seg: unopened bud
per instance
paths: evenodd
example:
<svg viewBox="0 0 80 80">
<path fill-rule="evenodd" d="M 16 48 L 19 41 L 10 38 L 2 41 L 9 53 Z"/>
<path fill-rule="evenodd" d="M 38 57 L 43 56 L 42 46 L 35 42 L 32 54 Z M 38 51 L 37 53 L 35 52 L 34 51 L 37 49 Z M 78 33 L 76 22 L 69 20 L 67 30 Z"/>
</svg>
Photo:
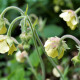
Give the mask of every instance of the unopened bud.
<svg viewBox="0 0 80 80">
<path fill-rule="evenodd" d="M 56 68 L 54 68 L 52 72 L 52 73 L 55 75 L 53 76 L 60 77 L 60 75 Z M 61 74 L 63 71 L 63 67 L 59 65 L 56 67 L 60 70 Z"/>
<path fill-rule="evenodd" d="M 20 52 L 22 51 L 18 51 L 16 54 L 16 60 L 19 62 L 23 63 L 25 61 L 27 54 L 27 52 L 26 51 Z"/>
</svg>

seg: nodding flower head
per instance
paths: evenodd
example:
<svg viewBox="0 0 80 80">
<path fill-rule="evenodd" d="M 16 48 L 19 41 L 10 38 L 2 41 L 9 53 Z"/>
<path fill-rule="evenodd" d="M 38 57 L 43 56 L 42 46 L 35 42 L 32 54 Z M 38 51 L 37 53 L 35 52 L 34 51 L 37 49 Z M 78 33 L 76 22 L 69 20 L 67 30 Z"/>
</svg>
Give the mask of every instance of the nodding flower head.
<svg viewBox="0 0 80 80">
<path fill-rule="evenodd" d="M 63 18 L 64 22 L 65 20 L 67 24 L 71 29 L 72 30 L 73 30 L 77 27 L 78 21 L 79 23 L 77 16 L 74 11 L 70 10 L 62 10 L 63 13 L 60 14 L 60 17 Z"/>
<path fill-rule="evenodd" d="M 16 40 L 11 37 L 9 37 L 5 35 L 0 35 L 0 53 L 3 54 L 7 52 L 8 52 L 8 55 L 12 54 L 13 52 L 17 50 L 17 49 L 14 44 L 15 41 Z"/>
<path fill-rule="evenodd" d="M 7 29 L 5 25 L 10 23 L 8 21 L 6 18 L 1 18 L 1 15 L 0 17 L 0 34 L 5 34 L 7 31 Z"/>
<path fill-rule="evenodd" d="M 44 48 L 45 46 L 45 50 L 47 54 L 47 55 L 53 58 L 58 57 L 58 59 L 62 58 L 64 53 L 64 52 L 67 48 L 65 50 L 65 43 L 67 45 L 64 41 L 60 42 L 60 38 L 56 37 L 52 37 L 48 39 L 45 43 Z"/>
</svg>

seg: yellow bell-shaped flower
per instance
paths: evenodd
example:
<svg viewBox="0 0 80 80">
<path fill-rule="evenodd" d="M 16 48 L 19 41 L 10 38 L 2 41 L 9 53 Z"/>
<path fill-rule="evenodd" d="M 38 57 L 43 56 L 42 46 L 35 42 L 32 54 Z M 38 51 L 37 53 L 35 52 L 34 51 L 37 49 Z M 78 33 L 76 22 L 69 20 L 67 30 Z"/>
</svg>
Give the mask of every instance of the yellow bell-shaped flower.
<svg viewBox="0 0 80 80">
<path fill-rule="evenodd" d="M 62 19 L 63 18 L 64 21 L 66 21 L 67 25 L 72 29 L 70 30 L 74 30 L 77 26 L 78 22 L 78 20 L 77 16 L 74 11 L 70 10 L 65 10 L 61 11 L 64 12 L 59 15 Z"/>
<path fill-rule="evenodd" d="M 0 35 L 0 53 L 2 54 L 6 54 L 4 53 L 8 52 L 8 55 L 12 54 L 13 52 L 17 50 L 17 49 L 14 44 L 14 41 L 12 40 L 13 39 L 5 35 Z"/>
<path fill-rule="evenodd" d="M 3 20 L 0 16 L 0 34 L 5 34 L 7 32 L 7 28 L 6 28 L 5 24 L 8 23 L 7 19 L 3 18 Z"/>
<path fill-rule="evenodd" d="M 52 37 L 50 38 L 45 43 L 44 47 L 45 47 L 45 50 L 48 56 L 52 57 L 53 58 L 57 57 L 58 59 L 61 59 L 63 56 L 64 55 L 64 52 L 66 50 L 65 47 L 63 46 L 64 45 L 64 40 L 60 46 L 60 38 L 57 37 Z M 61 49 L 59 50 L 59 48 Z M 61 48 L 60 47 L 61 47 Z"/>
</svg>

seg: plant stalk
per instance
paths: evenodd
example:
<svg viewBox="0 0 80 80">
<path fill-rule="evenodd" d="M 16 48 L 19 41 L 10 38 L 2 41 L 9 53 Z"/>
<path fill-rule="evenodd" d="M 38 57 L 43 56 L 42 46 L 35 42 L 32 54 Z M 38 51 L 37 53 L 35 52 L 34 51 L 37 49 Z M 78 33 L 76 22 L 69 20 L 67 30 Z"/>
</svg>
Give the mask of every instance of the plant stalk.
<svg viewBox="0 0 80 80">
<path fill-rule="evenodd" d="M 45 80 L 45 70 L 43 61 L 39 52 L 37 46 L 38 46 L 36 40 L 34 32 L 34 29 L 29 17 L 28 15 L 27 18 L 27 19 L 31 29 L 33 35 L 34 43 L 36 49 L 38 53 L 39 59 L 40 57 L 40 62 L 42 70 L 42 74 L 43 78 L 41 79 Z"/>
<path fill-rule="evenodd" d="M 26 57 L 29 64 L 34 75 L 36 79 L 37 80 L 39 80 L 37 76 L 37 74 L 35 70 L 32 65 L 28 56 L 28 53 Z"/>
<path fill-rule="evenodd" d="M 22 16 L 23 14 L 24 16 L 24 12 L 19 8 L 14 6 L 9 6 L 11 7 L 7 7 L 6 10 L 5 8 L 1 14 L 1 18 L 3 18 L 6 12 L 11 9 L 14 9 L 20 12 Z"/>
<path fill-rule="evenodd" d="M 64 80 L 64 78 L 62 74 L 57 67 L 55 63 L 52 58 L 51 58 L 46 55 L 44 47 L 38 35 L 36 30 L 34 31 L 35 33 L 35 35 L 39 44 L 44 52 L 46 56 L 52 65 L 52 66 L 56 68 L 62 78 L 62 80 Z"/>
<path fill-rule="evenodd" d="M 71 38 L 73 40 L 80 46 L 80 41 L 75 37 L 71 35 L 65 35 L 61 37 L 61 41 L 67 38 Z"/>
<path fill-rule="evenodd" d="M 12 28 L 16 21 L 17 21 L 24 18 L 26 16 L 20 16 L 16 18 L 11 22 L 11 23 L 8 29 L 7 35 L 10 36 L 11 36 L 11 32 Z"/>
</svg>

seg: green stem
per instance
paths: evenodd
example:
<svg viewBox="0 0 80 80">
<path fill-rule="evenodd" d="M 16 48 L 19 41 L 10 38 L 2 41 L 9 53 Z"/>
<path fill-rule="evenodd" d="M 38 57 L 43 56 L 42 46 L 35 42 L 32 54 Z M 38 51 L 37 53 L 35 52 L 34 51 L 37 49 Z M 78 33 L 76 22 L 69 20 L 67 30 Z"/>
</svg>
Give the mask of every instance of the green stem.
<svg viewBox="0 0 80 80">
<path fill-rule="evenodd" d="M 46 56 L 50 62 L 53 66 L 54 67 L 56 68 L 62 78 L 62 80 L 64 80 L 64 78 L 62 74 L 57 67 L 55 63 L 52 58 L 48 57 L 45 52 L 44 47 L 35 29 L 34 33 L 35 31 L 35 35 L 39 44 L 44 52 Z"/>
<path fill-rule="evenodd" d="M 24 32 L 28 33 L 27 32 L 26 20 L 26 16 L 21 22 L 21 29 L 22 33 L 26 33 Z"/>
<path fill-rule="evenodd" d="M 3 18 L 6 12 L 11 9 L 14 9 L 20 12 L 22 16 L 23 14 L 24 16 L 24 12 L 19 8 L 14 6 L 9 6 L 11 7 L 7 7 L 1 14 L 1 18 Z"/>
<path fill-rule="evenodd" d="M 43 61 L 39 52 L 37 47 L 37 43 L 35 38 L 34 29 L 29 17 L 28 15 L 27 18 L 27 19 L 29 23 L 31 30 L 33 34 L 33 37 L 36 50 L 37 48 L 38 55 L 40 59 L 41 68 L 42 68 L 43 80 L 45 80 L 45 70 Z"/>
<path fill-rule="evenodd" d="M 80 10 L 80 7 L 76 10 L 75 11 L 76 15 Z"/>
<path fill-rule="evenodd" d="M 42 68 L 43 79 L 41 80 L 45 80 L 45 69 L 43 61 L 40 54 L 38 50 L 38 47 L 35 36 L 34 37 L 34 44 L 37 51 L 38 55 L 40 59 L 41 68 Z"/>
<path fill-rule="evenodd" d="M 29 64 L 34 75 L 36 79 L 37 80 L 39 80 L 37 76 L 37 74 L 30 61 L 28 55 L 26 57 Z"/>
<path fill-rule="evenodd" d="M 9 36 L 11 36 L 11 32 L 12 28 L 16 21 L 17 21 L 21 19 L 25 18 L 25 16 L 22 16 L 18 17 L 12 21 L 9 27 L 7 34 Z M 32 65 L 28 57 L 28 54 L 27 57 L 26 57 L 31 68 L 33 73 L 35 76 L 36 80 L 40 80 L 37 78 L 37 74 Z"/>
<path fill-rule="evenodd" d="M 18 16 L 20 17 L 15 18 L 11 23 L 8 30 L 7 35 L 10 36 L 11 36 L 11 32 L 12 28 L 16 21 L 17 21 L 24 18 L 26 16 Z"/>
<path fill-rule="evenodd" d="M 65 35 L 61 37 L 61 41 L 67 38 L 71 38 L 72 39 L 80 46 L 80 41 L 75 37 L 71 35 Z"/>
</svg>

